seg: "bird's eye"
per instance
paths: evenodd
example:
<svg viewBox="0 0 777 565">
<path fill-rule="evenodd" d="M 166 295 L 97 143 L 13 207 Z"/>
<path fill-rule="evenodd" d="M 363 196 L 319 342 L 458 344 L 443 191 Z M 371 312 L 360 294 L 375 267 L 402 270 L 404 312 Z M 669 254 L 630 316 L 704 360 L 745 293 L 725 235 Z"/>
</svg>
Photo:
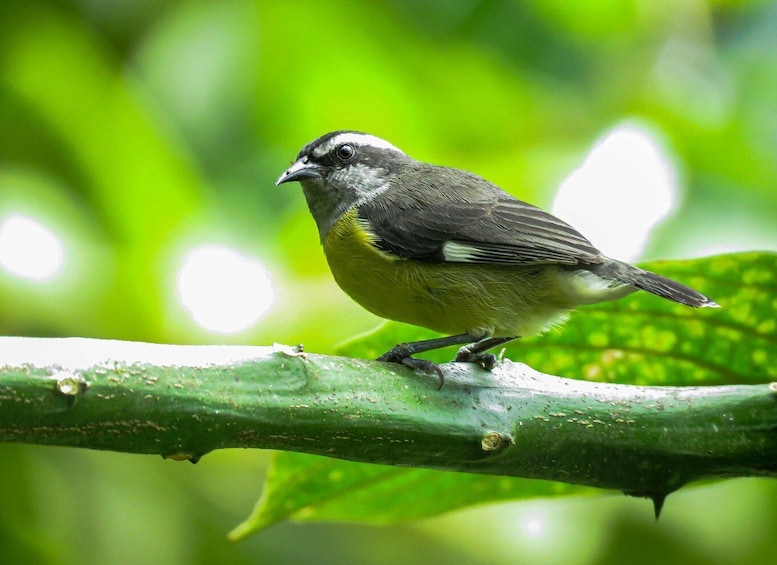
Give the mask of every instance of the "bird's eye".
<svg viewBox="0 0 777 565">
<path fill-rule="evenodd" d="M 336 152 L 337 157 L 342 161 L 347 161 L 351 159 L 355 154 L 355 148 L 351 145 L 346 143 L 341 145 L 337 147 Z"/>
</svg>

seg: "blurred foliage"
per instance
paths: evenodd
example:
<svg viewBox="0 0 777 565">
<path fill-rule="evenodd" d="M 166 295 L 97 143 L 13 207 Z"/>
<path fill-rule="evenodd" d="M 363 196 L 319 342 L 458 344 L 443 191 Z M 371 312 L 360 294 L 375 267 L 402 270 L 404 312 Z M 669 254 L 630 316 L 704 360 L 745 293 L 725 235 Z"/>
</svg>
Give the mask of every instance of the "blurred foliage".
<svg viewBox="0 0 777 565">
<path fill-rule="evenodd" d="M 309 350 L 332 352 L 338 343 L 379 323 L 352 303 L 333 285 L 299 190 L 272 183 L 302 144 L 332 128 L 362 129 L 385 137 L 419 158 L 474 170 L 524 199 L 548 207 L 555 187 L 581 162 L 594 140 L 623 120 L 640 119 L 662 135 L 682 181 L 682 206 L 654 232 L 648 257 L 677 258 L 714 250 L 777 249 L 777 57 L 777 5 L 755 0 L 526 0 L 265 2 L 258 0 L 4 0 L 0 5 L 0 216 L 16 211 L 38 219 L 61 237 L 68 253 L 64 274 L 51 284 L 32 283 L 0 271 L 0 333 L 12 335 L 71 335 L 172 342 L 304 343 Z M 671 499 L 657 527 L 642 503 L 586 500 L 585 507 L 550 503 L 466 513 L 423 524 L 379 530 L 360 527 L 282 526 L 243 545 L 227 546 L 222 535 L 248 511 L 258 492 L 266 454 L 231 452 L 210 455 L 195 467 L 141 457 L 2 445 L 3 503 L 0 507 L 0 554 L 18 563 L 185 562 L 308 562 L 323 555 L 338 563 L 497 561 L 521 555 L 551 561 L 620 562 L 650 548 L 650 558 L 704 563 L 761 562 L 774 552 L 777 488 L 757 480 L 679 496 L 696 507 L 683 510 Z M 176 298 L 175 275 L 185 250 L 202 241 L 225 243 L 266 262 L 277 296 L 271 311 L 251 330 L 229 337 L 198 329 Z M 541 515 L 546 528 L 536 536 L 523 533 Z"/>
</svg>

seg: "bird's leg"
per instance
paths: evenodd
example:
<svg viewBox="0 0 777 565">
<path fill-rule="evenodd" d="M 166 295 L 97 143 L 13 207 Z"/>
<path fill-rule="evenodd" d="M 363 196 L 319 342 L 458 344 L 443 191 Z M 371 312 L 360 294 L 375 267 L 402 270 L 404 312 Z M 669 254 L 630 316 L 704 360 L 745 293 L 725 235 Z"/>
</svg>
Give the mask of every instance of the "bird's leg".
<svg viewBox="0 0 777 565">
<path fill-rule="evenodd" d="M 464 346 L 460 348 L 456 356 L 455 361 L 460 362 L 469 362 L 479 364 L 485 369 L 490 371 L 495 367 L 497 358 L 493 353 L 485 353 L 485 351 L 492 348 L 509 342 L 518 339 L 519 335 L 511 337 L 490 337 Z"/>
<path fill-rule="evenodd" d="M 420 353 L 444 347 L 466 343 L 472 340 L 472 336 L 468 334 L 461 334 L 445 337 L 407 343 L 400 343 L 384 354 L 377 358 L 378 361 L 399 363 L 414 369 L 420 369 L 430 373 L 434 372 L 438 375 L 439 383 L 438 390 L 441 389 L 444 383 L 444 377 L 439 365 L 431 361 L 413 358 L 412 355 L 416 353 Z"/>
</svg>

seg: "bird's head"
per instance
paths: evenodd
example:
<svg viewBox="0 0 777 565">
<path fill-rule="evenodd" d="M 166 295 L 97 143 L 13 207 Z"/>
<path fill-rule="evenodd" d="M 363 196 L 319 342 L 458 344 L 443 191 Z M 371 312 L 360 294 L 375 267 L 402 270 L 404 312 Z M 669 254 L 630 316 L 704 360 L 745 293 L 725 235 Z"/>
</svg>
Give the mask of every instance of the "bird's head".
<svg viewBox="0 0 777 565">
<path fill-rule="evenodd" d="M 315 219 L 322 239 L 341 215 L 353 207 L 370 200 L 389 189 L 391 181 L 413 160 L 391 143 L 372 135 L 354 131 L 335 131 L 322 136 L 304 146 L 299 153 L 295 161 L 276 181 L 276 185 L 295 181 L 301 183 L 311 212 Z"/>
</svg>

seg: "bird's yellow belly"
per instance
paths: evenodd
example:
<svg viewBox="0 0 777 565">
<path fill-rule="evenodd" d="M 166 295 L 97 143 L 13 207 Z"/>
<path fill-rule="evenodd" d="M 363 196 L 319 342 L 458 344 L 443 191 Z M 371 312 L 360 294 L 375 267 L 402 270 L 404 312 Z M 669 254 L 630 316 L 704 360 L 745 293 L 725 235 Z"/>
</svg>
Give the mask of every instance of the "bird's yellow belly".
<svg viewBox="0 0 777 565">
<path fill-rule="evenodd" d="M 336 282 L 349 296 L 369 311 L 379 316 L 428 328 L 446 334 L 469 334 L 476 338 L 491 336 L 526 336 L 538 333 L 555 324 L 563 322 L 571 305 L 559 304 L 559 297 L 564 295 L 559 286 L 559 267 L 523 267 L 458 263 L 430 263 L 396 258 L 375 248 L 370 242 L 368 233 L 357 228 L 355 210 L 346 214 L 328 233 L 323 243 L 325 254 Z"/>
</svg>

